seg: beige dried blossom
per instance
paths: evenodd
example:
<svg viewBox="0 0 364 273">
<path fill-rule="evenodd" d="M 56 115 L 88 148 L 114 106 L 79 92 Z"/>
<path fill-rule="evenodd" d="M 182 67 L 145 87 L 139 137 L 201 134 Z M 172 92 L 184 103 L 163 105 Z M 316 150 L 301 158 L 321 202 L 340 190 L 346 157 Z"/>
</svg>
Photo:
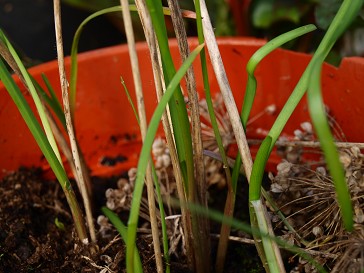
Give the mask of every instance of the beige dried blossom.
<svg viewBox="0 0 364 273">
<path fill-rule="evenodd" d="M 118 188 L 116 189 L 112 189 L 110 188 L 105 191 L 106 202 L 106 206 L 110 209 L 114 211 L 119 210 L 127 210 L 129 209 L 131 205 L 132 195 L 134 187 L 134 183 L 124 178 L 122 178 L 118 180 L 117 184 Z M 130 171 L 129 169 L 129 174 L 134 174 L 134 170 Z"/>
<path fill-rule="evenodd" d="M 97 219 L 97 224 L 100 226 L 99 231 L 100 235 L 101 233 L 102 238 L 107 238 L 111 236 L 111 231 L 113 228 L 113 227 L 109 221 L 108 218 L 103 215 L 99 215 Z"/>
</svg>

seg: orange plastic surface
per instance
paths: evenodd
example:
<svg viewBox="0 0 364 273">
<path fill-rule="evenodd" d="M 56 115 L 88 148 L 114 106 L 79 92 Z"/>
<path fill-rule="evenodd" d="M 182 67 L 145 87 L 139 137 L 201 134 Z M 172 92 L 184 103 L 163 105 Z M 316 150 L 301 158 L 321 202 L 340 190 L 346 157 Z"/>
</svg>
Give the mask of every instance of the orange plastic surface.
<svg viewBox="0 0 364 273">
<path fill-rule="evenodd" d="M 107 176 L 120 173 L 136 165 L 141 145 L 137 123 L 120 81 L 121 75 L 133 97 L 133 83 L 127 46 L 122 45 L 84 53 L 79 55 L 79 65 L 76 118 L 76 133 L 92 175 Z M 348 141 L 357 142 L 364 142 L 364 104 L 362 92 L 364 84 L 364 58 L 345 58 L 339 69 L 328 65 L 324 66 L 322 79 L 324 99 L 334 117 L 339 124 Z M 41 153 L 9 95 L 0 82 L 0 177 L 22 166 L 39 166 L 51 172 Z M 258 81 L 258 89 L 251 117 L 262 111 L 269 105 L 276 104 L 278 114 L 304 70 L 311 56 L 280 49 L 270 54 L 260 65 L 255 73 Z M 242 38 L 219 39 L 221 54 L 239 110 L 243 99 L 247 77 L 245 67 L 250 57 L 265 42 L 261 40 Z M 140 43 L 137 47 L 140 63 L 147 114 L 150 117 L 156 105 L 156 100 L 149 54 L 146 44 Z M 41 82 L 41 74 L 45 72 L 60 98 L 60 91 L 57 62 L 53 61 L 30 69 L 30 73 Z M 247 133 L 249 138 L 263 138 L 278 115 L 266 115 L 258 119 L 248 127 Z M 286 126 L 283 135 L 292 136 L 294 130 L 299 128 L 300 123 L 310 120 L 305 97 Z M 171 40 L 170 44 L 177 69 L 181 62 L 178 56 L 178 48 L 175 40 Z M 199 60 L 195 60 L 195 68 L 198 89 L 201 93 L 203 88 L 199 66 Z M 211 65 L 208 66 L 211 88 L 214 92 L 219 90 Z M 190 39 L 191 49 L 197 45 L 197 39 Z M 70 70 L 70 59 L 66 57 L 66 71 Z M 273 154 L 270 162 L 274 165 L 278 159 Z M 25 93 L 26 97 L 30 102 L 29 94 Z"/>
</svg>

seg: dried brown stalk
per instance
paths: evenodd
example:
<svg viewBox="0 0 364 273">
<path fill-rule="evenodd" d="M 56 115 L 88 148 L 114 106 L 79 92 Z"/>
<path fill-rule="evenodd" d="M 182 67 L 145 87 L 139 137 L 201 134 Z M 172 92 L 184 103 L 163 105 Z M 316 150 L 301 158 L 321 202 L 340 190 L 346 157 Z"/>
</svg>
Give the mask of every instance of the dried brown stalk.
<svg viewBox="0 0 364 273">
<path fill-rule="evenodd" d="M 92 214 L 91 206 L 90 201 L 84 180 L 83 175 L 81 163 L 75 136 L 70 113 L 70 108 L 68 94 L 68 83 L 66 77 L 64 62 L 63 44 L 62 37 L 61 19 L 60 4 L 60 0 L 54 0 L 54 14 L 57 48 L 58 62 L 63 101 L 64 111 L 65 116 L 68 135 L 70 140 L 72 153 L 77 172 L 77 176 L 79 179 L 80 189 L 85 208 L 87 221 L 90 235 L 92 242 L 96 242 L 96 236 Z"/>
<path fill-rule="evenodd" d="M 195 179 L 196 183 L 194 188 L 190 189 L 192 193 L 188 193 L 189 197 L 189 202 L 195 202 L 196 196 L 198 203 L 207 208 L 207 186 L 205 178 L 205 172 L 203 152 L 203 147 L 201 135 L 200 114 L 198 97 L 196 87 L 196 81 L 192 65 L 186 72 L 186 78 L 188 98 L 190 107 L 191 130 L 192 136 L 192 144 L 194 153 Z M 210 243 L 209 232 L 210 232 L 208 219 L 197 215 L 193 215 L 195 227 L 193 225 L 194 237 L 194 247 L 196 252 L 195 269 L 196 272 L 209 272 L 210 264 Z M 171 11 L 171 16 L 182 61 L 183 63 L 190 53 L 187 40 L 187 36 L 184 23 L 178 1 L 168 0 L 168 4 Z"/>
<path fill-rule="evenodd" d="M 299 141 L 295 140 L 289 141 L 283 140 L 279 140 L 274 144 L 277 146 L 293 146 L 311 148 L 319 148 L 321 147 L 320 142 L 316 141 Z M 347 149 L 353 147 L 357 147 L 360 149 L 364 149 L 364 143 L 348 142 L 334 142 L 337 148 L 342 148 Z M 249 144 L 259 144 L 259 140 L 248 140 Z"/>
<path fill-rule="evenodd" d="M 183 229 L 185 233 L 187 255 L 189 267 L 192 269 L 194 264 L 194 254 L 191 216 L 191 212 L 182 204 L 186 204 L 187 200 L 184 190 L 183 180 L 181 170 L 179 163 L 172 130 L 170 123 L 168 105 L 166 111 L 162 117 L 162 122 L 171 158 L 172 166 L 177 188 L 178 196 L 181 203 L 182 221 Z M 145 2 L 144 0 L 136 0 L 135 2 L 138 8 L 138 12 L 142 23 L 151 58 L 154 80 L 158 101 L 160 100 L 163 95 L 163 90 L 165 86 L 164 82 L 160 56 L 151 18 Z"/>
<path fill-rule="evenodd" d="M 140 122 L 140 127 L 142 139 L 144 140 L 147 130 L 147 124 L 145 111 L 144 98 L 142 88 L 142 84 L 141 80 L 137 54 L 135 46 L 135 42 L 132 23 L 130 13 L 128 0 L 120 0 L 121 4 L 125 30 L 131 63 L 136 95 L 137 101 L 138 114 Z M 163 266 L 161 250 L 159 236 L 159 231 L 156 213 L 154 190 L 154 186 L 152 176 L 152 170 L 149 162 L 146 173 L 146 180 L 149 210 L 153 241 L 157 270 L 158 273 L 163 273 Z"/>
<path fill-rule="evenodd" d="M 207 46 L 213 68 L 227 109 L 235 136 L 244 167 L 247 180 L 250 181 L 251 172 L 253 163 L 244 129 L 241 122 L 239 113 L 236 106 L 234 98 L 232 94 L 230 86 L 224 67 L 212 26 L 206 4 L 204 0 L 200 0 L 200 4 L 203 29 L 205 37 L 205 41 Z M 281 272 L 285 272 L 283 262 L 277 244 L 272 241 L 272 245 L 274 249 L 276 258 Z M 274 234 L 270 220 L 267 214 L 266 207 L 262 206 L 261 208 L 263 212 L 269 233 L 272 237 Z M 261 244 L 257 241 L 256 245 L 260 253 L 264 253 Z"/>
</svg>

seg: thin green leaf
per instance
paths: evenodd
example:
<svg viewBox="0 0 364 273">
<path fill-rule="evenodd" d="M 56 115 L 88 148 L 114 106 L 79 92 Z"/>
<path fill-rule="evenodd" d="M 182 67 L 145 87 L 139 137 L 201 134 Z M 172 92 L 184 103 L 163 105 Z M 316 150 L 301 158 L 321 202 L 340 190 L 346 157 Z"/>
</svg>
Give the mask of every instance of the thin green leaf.
<svg viewBox="0 0 364 273">
<path fill-rule="evenodd" d="M 18 67 L 25 81 L 35 104 L 37 110 L 44 129 L 45 133 L 50 144 L 60 163 L 62 166 L 62 162 L 60 154 L 53 134 L 47 117 L 41 101 L 37 93 L 30 76 L 15 50 L 1 29 L 0 30 L 0 39 L 7 47 Z"/>
<path fill-rule="evenodd" d="M 125 82 L 121 76 L 121 84 L 122 84 L 128 100 L 130 105 L 131 105 L 132 109 L 138 124 L 140 124 L 140 120 L 135 106 L 133 102 L 129 91 L 125 83 Z"/>
<path fill-rule="evenodd" d="M 250 212 L 250 217 L 252 224 L 252 228 L 259 228 L 259 232 L 263 235 L 267 235 L 269 236 L 261 236 L 257 237 L 261 240 L 261 242 L 264 248 L 264 256 L 260 255 L 261 257 L 267 272 L 274 273 L 280 273 L 279 261 L 277 261 L 274 248 L 274 243 L 273 245 L 274 240 L 270 239 L 274 237 L 269 235 L 269 230 L 265 215 L 265 210 L 260 198 L 256 200 L 249 200 Z"/>
<path fill-rule="evenodd" d="M 60 163 L 45 134 L 30 107 L 21 92 L 19 88 L 14 81 L 1 58 L 0 59 L 0 78 L 17 107 L 37 143 L 48 162 L 59 182 L 65 194 L 71 210 L 74 220 L 76 229 L 80 238 L 82 241 L 87 240 L 86 230 L 84 225 L 81 211 L 78 204 L 74 193 L 65 171 L 63 167 Z"/>
<path fill-rule="evenodd" d="M 64 223 L 59 220 L 58 217 L 56 217 L 54 222 L 57 228 L 62 231 L 65 231 L 65 228 Z"/>
<path fill-rule="evenodd" d="M 321 94 L 321 88 L 320 83 L 322 62 L 315 62 L 312 71 L 308 91 L 308 100 L 309 110 L 313 124 L 320 142 L 322 150 L 323 150 L 328 168 L 334 183 L 338 202 L 345 227 L 347 230 L 352 231 L 353 227 L 353 212 L 351 199 L 349 190 L 346 182 L 345 175 L 342 163 L 340 162 L 339 155 L 332 136 L 329 124 L 327 120 L 326 113 Z"/>
<path fill-rule="evenodd" d="M 128 239 L 127 233 L 128 234 L 127 228 L 120 219 L 117 214 L 116 214 L 112 211 L 106 207 L 102 207 L 101 210 L 103 213 L 110 221 L 117 230 L 121 236 L 125 244 L 127 245 Z M 135 246 L 134 251 L 134 264 L 135 272 L 138 273 L 142 273 L 143 269 L 141 259 L 137 248 Z"/>
<path fill-rule="evenodd" d="M 152 173 L 156 191 L 158 204 L 159 204 L 160 215 L 161 221 L 162 234 L 163 242 L 163 255 L 166 266 L 166 273 L 170 273 L 170 261 L 168 237 L 166 219 L 165 220 L 166 215 L 165 213 L 163 199 L 161 193 L 160 186 L 160 182 L 158 178 L 154 163 L 150 166 L 152 166 Z"/>
<path fill-rule="evenodd" d="M 166 221 L 165 216 L 165 212 L 164 208 L 163 201 L 160 189 L 160 182 L 157 175 L 154 163 L 151 159 L 151 165 L 153 178 L 158 201 L 161 221 L 162 232 L 163 242 L 164 258 L 166 265 L 166 273 L 170 273 L 170 262 L 169 249 L 168 238 Z M 138 114 L 136 110 L 136 108 L 131 98 L 130 93 L 122 77 L 121 78 L 121 82 L 123 86 L 127 96 L 129 102 L 133 110 L 136 119 L 138 123 L 139 124 L 141 123 L 140 122 Z"/>
<path fill-rule="evenodd" d="M 263 179 L 263 174 L 265 173 L 260 170 L 264 170 L 267 162 L 268 157 L 263 156 L 267 153 L 269 153 L 269 151 L 272 139 L 268 135 L 268 137 L 264 139 L 256 156 L 256 159 L 254 163 L 251 175 L 251 179 L 249 187 L 249 200 L 251 201 L 255 201 L 260 199 L 261 191 L 261 183 Z"/>
<path fill-rule="evenodd" d="M 32 81 L 35 87 L 46 103 L 53 111 L 58 119 L 61 123 L 64 129 L 66 129 L 66 123 L 64 113 L 61 105 L 57 97 L 55 100 L 54 97 L 51 92 L 54 92 L 51 86 L 49 81 L 45 82 L 49 93 L 51 94 L 49 96 L 47 93 L 33 77 L 32 76 Z M 49 91 L 51 87 L 52 91 Z"/>
<path fill-rule="evenodd" d="M 135 244 L 140 205 L 144 182 L 145 174 L 148 163 L 153 142 L 158 128 L 159 122 L 166 107 L 173 95 L 180 81 L 194 60 L 203 48 L 205 44 L 201 44 L 192 51 L 190 55 L 182 65 L 170 82 L 152 117 L 150 123 L 140 155 L 137 171 L 135 185 L 129 219 L 128 226 L 128 240 L 126 253 L 127 265 L 127 272 L 133 272 L 133 256 Z"/>
<path fill-rule="evenodd" d="M 244 128 L 245 128 L 252 108 L 256 92 L 257 83 L 254 74 L 255 71 L 260 62 L 270 53 L 279 47 L 288 42 L 311 31 L 316 30 L 316 26 L 309 24 L 310 25 L 303 26 L 278 36 L 267 43 L 255 52 L 249 60 L 247 64 L 246 69 L 248 74 L 248 78 L 244 100 L 244 103 L 242 109 L 241 116 Z"/>
<path fill-rule="evenodd" d="M 54 90 L 49 80 L 45 74 L 43 72 L 42 74 L 42 78 L 47 88 L 49 94 L 52 100 L 55 105 L 55 107 L 51 109 L 55 110 L 55 108 L 59 110 L 56 111 L 61 111 L 62 113 L 62 118 L 60 118 L 65 129 L 66 129 L 65 117 L 64 116 L 63 109 L 62 105 L 60 101 L 56 95 Z"/>
<path fill-rule="evenodd" d="M 274 50 L 286 43 L 298 37 L 303 35 L 316 29 L 314 25 L 310 24 L 293 30 L 283 34 L 273 39 L 266 44 L 255 52 L 248 62 L 246 68 L 248 73 L 248 77 L 245 94 L 244 101 L 241 114 L 241 118 L 244 128 L 246 129 L 247 124 L 249 117 L 254 101 L 256 93 L 257 83 L 254 73 L 257 67 L 262 60 L 270 53 Z M 241 158 L 239 153 L 235 162 L 232 178 L 235 185 L 238 178 L 240 168 L 241 164 Z M 259 170 L 255 169 L 255 173 Z"/>
<path fill-rule="evenodd" d="M 187 195 L 191 201 L 194 197 L 194 173 L 192 145 L 192 141 L 189 121 L 183 95 L 179 85 L 175 87 L 178 89 L 173 95 L 173 100 L 169 100 L 169 107 L 178 156 L 185 184 Z M 163 8 L 160 1 L 148 0 L 146 2 L 150 13 L 157 38 L 163 66 L 163 72 L 165 80 L 167 86 L 174 76 L 176 72 L 169 48 L 167 32 L 164 21 Z"/>
</svg>

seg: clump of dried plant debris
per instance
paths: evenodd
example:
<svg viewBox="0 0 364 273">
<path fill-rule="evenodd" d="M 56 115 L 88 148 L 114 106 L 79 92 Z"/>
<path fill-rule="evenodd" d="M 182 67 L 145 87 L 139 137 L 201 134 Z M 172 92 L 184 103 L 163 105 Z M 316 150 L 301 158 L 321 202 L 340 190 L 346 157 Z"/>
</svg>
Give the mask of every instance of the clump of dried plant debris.
<svg viewBox="0 0 364 273">
<path fill-rule="evenodd" d="M 272 182 L 270 192 L 290 224 L 295 229 L 296 233 L 287 230 L 276 216 L 272 219 L 277 223 L 275 228 L 283 233 L 282 237 L 291 243 L 295 243 L 309 251 L 321 264 L 325 264 L 332 272 L 362 272 L 364 265 L 364 215 L 363 211 L 364 201 L 364 171 L 363 164 L 364 156 L 357 146 L 340 150 L 340 159 L 345 169 L 345 173 L 354 209 L 355 230 L 350 233 L 345 230 L 342 224 L 340 216 L 340 210 L 338 206 L 333 182 L 323 163 L 302 162 L 302 147 L 295 147 L 286 148 L 286 158 L 277 167 L 277 176 L 270 175 Z M 296 130 L 295 135 L 298 140 L 310 141 L 314 139 L 311 126 L 308 122 L 301 126 L 303 130 Z M 301 259 L 298 264 L 292 272 L 316 272 L 316 269 Z"/>
</svg>

